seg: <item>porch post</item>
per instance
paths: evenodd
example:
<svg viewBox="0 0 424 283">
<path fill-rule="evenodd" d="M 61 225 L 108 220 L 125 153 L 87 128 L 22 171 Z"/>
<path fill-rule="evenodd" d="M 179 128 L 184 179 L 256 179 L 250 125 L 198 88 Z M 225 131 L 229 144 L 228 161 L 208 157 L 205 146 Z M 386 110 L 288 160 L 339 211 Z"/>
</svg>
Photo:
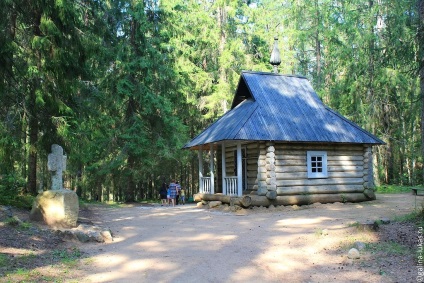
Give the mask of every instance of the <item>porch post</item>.
<svg viewBox="0 0 424 283">
<path fill-rule="evenodd" d="M 210 149 L 210 181 L 211 189 L 210 187 L 211 192 L 209 193 L 213 194 L 215 193 L 214 186 L 214 148 L 212 143 L 211 142 Z"/>
<path fill-rule="evenodd" d="M 202 193 L 203 193 L 203 184 L 202 180 L 203 174 L 203 151 L 201 146 L 198 152 L 199 171 L 199 192 Z"/>
<path fill-rule="evenodd" d="M 242 157 L 241 144 L 239 141 L 237 144 L 237 188 L 238 196 L 242 196 Z"/>
<path fill-rule="evenodd" d="M 227 191 L 225 179 L 226 177 L 226 162 L 225 155 L 226 157 L 225 150 L 225 145 L 226 144 L 222 143 L 222 153 L 221 157 L 222 161 L 222 189 L 223 195 L 227 195 Z"/>
</svg>

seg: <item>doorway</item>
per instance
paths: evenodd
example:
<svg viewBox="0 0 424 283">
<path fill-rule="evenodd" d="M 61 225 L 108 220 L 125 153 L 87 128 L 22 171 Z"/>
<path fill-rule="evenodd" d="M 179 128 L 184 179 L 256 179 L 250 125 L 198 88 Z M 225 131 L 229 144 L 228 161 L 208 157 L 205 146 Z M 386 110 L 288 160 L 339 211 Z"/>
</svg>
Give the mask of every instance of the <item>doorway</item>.
<svg viewBox="0 0 424 283">
<path fill-rule="evenodd" d="M 244 193 L 247 189 L 247 152 L 246 148 L 242 148 L 241 150 L 242 154 L 242 190 Z M 233 154 L 234 168 L 234 176 L 237 176 L 237 150 L 234 150 Z"/>
</svg>

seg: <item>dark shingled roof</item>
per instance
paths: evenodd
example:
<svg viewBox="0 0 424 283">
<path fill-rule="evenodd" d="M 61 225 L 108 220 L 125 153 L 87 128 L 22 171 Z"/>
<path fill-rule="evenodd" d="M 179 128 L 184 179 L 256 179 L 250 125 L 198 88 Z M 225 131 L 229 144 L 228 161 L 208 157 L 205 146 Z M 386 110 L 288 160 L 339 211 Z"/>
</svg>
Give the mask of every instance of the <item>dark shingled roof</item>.
<svg viewBox="0 0 424 283">
<path fill-rule="evenodd" d="M 201 145 L 229 140 L 294 142 L 311 143 L 348 143 L 378 145 L 384 142 L 323 104 L 307 79 L 303 77 L 282 75 L 271 73 L 252 72 L 244 71 L 241 75 L 231 109 L 191 141 L 184 146 L 184 148 L 196 148 Z"/>
</svg>

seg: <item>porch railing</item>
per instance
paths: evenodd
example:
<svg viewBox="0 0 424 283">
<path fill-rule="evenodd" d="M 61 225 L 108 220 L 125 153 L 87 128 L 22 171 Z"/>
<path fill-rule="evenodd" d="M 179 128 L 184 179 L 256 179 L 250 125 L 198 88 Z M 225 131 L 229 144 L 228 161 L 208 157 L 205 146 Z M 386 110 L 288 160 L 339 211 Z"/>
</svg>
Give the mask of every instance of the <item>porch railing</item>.
<svg viewBox="0 0 424 283">
<path fill-rule="evenodd" d="M 210 194 L 211 192 L 211 178 L 209 177 L 201 177 L 201 193 L 206 193 Z"/>
<path fill-rule="evenodd" d="M 238 195 L 237 180 L 237 176 L 232 176 L 228 177 L 225 177 L 224 180 L 226 188 L 226 195 Z M 201 188 L 200 192 L 209 194 L 212 192 L 211 187 L 211 177 L 201 177 Z"/>
<path fill-rule="evenodd" d="M 229 176 L 231 177 L 226 177 L 224 178 L 226 189 L 226 194 L 229 195 L 238 195 L 237 182 L 237 176 Z"/>
</svg>

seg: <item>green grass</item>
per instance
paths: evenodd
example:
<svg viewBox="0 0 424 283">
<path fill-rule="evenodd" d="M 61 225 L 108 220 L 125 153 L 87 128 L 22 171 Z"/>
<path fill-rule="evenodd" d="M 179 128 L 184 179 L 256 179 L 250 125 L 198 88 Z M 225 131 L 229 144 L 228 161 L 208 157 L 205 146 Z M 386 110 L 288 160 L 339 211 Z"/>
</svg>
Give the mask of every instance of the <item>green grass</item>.
<svg viewBox="0 0 424 283">
<path fill-rule="evenodd" d="M 365 250 L 370 252 L 373 253 L 379 252 L 383 252 L 389 255 L 407 255 L 411 253 L 411 251 L 406 247 L 398 243 L 394 242 L 382 242 L 378 243 L 366 243 L 365 246 L 366 246 Z"/>
<path fill-rule="evenodd" d="M 5 277 L 9 280 L 4 282 L 53 282 L 57 283 L 64 282 L 63 278 L 58 278 L 55 276 L 46 276 L 35 270 L 31 270 L 20 268 L 11 273 L 8 274 L 7 273 Z"/>
<path fill-rule="evenodd" d="M 62 263 L 71 264 L 75 261 L 81 257 L 81 253 L 79 249 L 75 248 L 74 248 L 70 250 L 64 249 L 60 249 L 52 251 L 51 255 L 52 253 L 53 258 L 59 259 Z"/>
<path fill-rule="evenodd" d="M 395 216 L 393 219 L 394 222 L 414 222 L 419 219 L 419 216 L 420 212 L 414 211 L 415 212 L 411 212 L 411 213 L 399 216 Z"/>
<path fill-rule="evenodd" d="M 8 257 L 4 254 L 0 254 L 0 267 L 3 267 L 7 265 L 8 263 Z"/>
<path fill-rule="evenodd" d="M 398 193 L 406 193 L 406 192 L 410 193 L 412 187 L 410 186 L 391 185 L 390 185 L 384 185 L 376 187 L 376 192 L 379 193 L 385 194 Z"/>
<path fill-rule="evenodd" d="M 24 230 L 29 230 L 32 226 L 32 224 L 28 222 L 21 222 L 19 226 L 18 227 L 19 229 Z"/>
<path fill-rule="evenodd" d="M 424 227 L 424 202 L 423 202 L 420 207 L 417 202 L 417 206 L 416 210 L 410 213 L 404 215 L 396 216 L 393 219 L 393 221 L 398 222 L 411 222 L 415 223 L 415 225 L 419 226 Z"/>
<path fill-rule="evenodd" d="M 28 230 L 32 227 L 32 224 L 28 222 L 23 222 L 18 219 L 15 217 L 10 217 L 5 220 L 5 224 L 7 225 L 17 227 L 15 228 L 21 231 Z"/>
<path fill-rule="evenodd" d="M 5 224 L 11 226 L 17 226 L 19 225 L 19 221 L 15 218 L 14 217 L 10 217 L 5 220 Z"/>
<path fill-rule="evenodd" d="M 50 252 L 49 255 L 45 255 L 49 258 L 47 262 L 54 268 L 60 269 L 60 274 L 53 274 L 49 275 L 34 269 L 31 267 L 37 265 L 37 255 L 31 252 L 25 255 L 21 255 L 15 258 L 15 261 L 20 265 L 25 265 L 26 267 L 13 268 L 11 265 L 6 254 L 0 254 L 0 267 L 4 269 L 4 277 L 9 281 L 1 281 L 4 282 L 64 282 L 68 273 L 72 272 L 77 266 L 82 255 L 78 248 L 73 248 L 71 249 L 57 249 Z M 68 282 L 79 282 L 77 281 L 65 281 Z"/>
<path fill-rule="evenodd" d="M 32 252 L 30 252 L 24 255 L 19 256 L 19 262 L 24 263 L 29 263 L 34 262 L 37 258 L 37 256 Z"/>
<path fill-rule="evenodd" d="M 365 245 L 364 251 L 370 252 L 371 254 L 378 253 L 384 253 L 388 255 L 407 255 L 412 253 L 407 247 L 396 242 L 373 242 L 372 237 L 366 233 L 362 233 L 355 236 L 346 237 L 340 244 L 339 248 L 345 251 L 349 250 L 350 248 L 354 247 L 354 243 L 357 241 L 363 242 Z"/>
</svg>

